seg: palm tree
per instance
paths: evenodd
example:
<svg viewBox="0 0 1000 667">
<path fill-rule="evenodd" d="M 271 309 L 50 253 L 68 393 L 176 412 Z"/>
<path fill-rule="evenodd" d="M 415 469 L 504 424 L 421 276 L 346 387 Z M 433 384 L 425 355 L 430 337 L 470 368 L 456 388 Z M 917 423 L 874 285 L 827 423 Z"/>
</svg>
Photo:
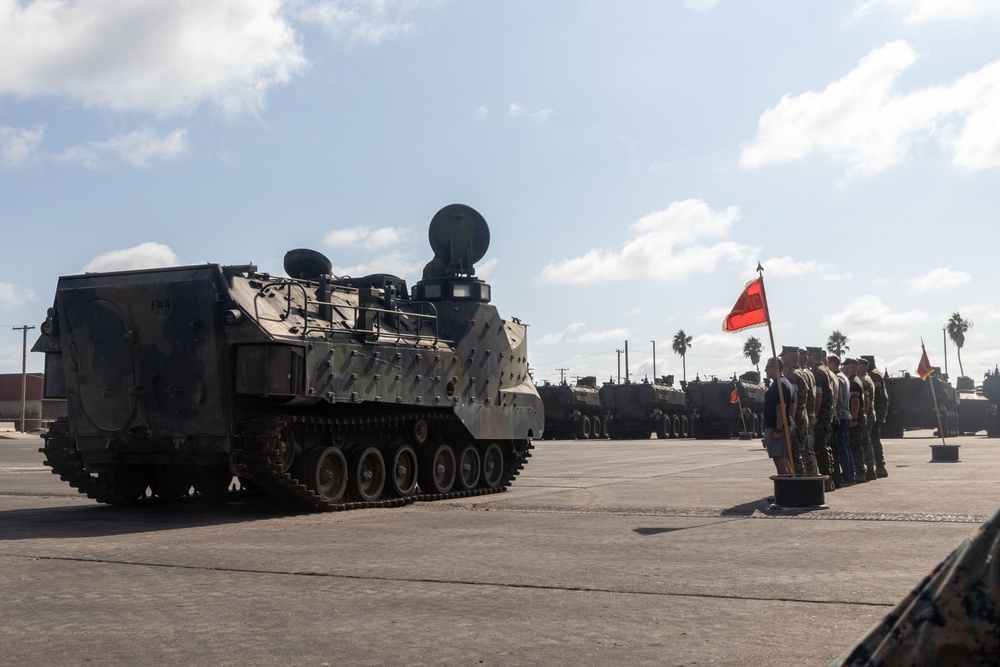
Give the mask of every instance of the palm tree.
<svg viewBox="0 0 1000 667">
<path fill-rule="evenodd" d="M 836 329 L 829 337 L 826 346 L 826 350 L 830 353 L 838 356 L 842 356 L 844 352 L 849 351 L 848 338 Z"/>
<path fill-rule="evenodd" d="M 956 346 L 960 368 L 960 375 L 964 377 L 964 371 L 961 360 L 961 350 L 965 341 L 965 333 L 973 326 L 973 322 L 962 318 L 959 312 L 954 312 L 948 321 L 947 326 L 947 333 Z"/>
<path fill-rule="evenodd" d="M 756 337 L 750 336 L 745 342 L 743 349 L 744 356 L 750 360 L 759 375 L 759 363 L 762 352 L 762 345 L 760 340 Z"/>
<path fill-rule="evenodd" d="M 682 357 L 682 367 L 683 371 L 682 378 L 686 383 L 686 352 L 691 347 L 692 337 L 686 335 L 682 328 L 675 335 L 672 341 L 672 347 L 673 351 Z"/>
</svg>

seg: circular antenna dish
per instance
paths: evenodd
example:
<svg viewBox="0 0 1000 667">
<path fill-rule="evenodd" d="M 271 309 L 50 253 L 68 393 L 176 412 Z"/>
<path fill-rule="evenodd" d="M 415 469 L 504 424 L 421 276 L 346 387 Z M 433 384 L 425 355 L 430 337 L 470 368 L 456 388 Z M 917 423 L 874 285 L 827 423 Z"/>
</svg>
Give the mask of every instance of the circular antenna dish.
<svg viewBox="0 0 1000 667">
<path fill-rule="evenodd" d="M 285 253 L 283 265 L 286 273 L 291 278 L 314 281 L 318 280 L 320 276 L 332 274 L 332 264 L 328 258 L 320 252 L 309 249 L 293 249 Z"/>
<path fill-rule="evenodd" d="M 474 264 L 484 256 L 489 247 L 490 235 L 488 226 L 483 216 L 471 207 L 461 204 L 453 204 L 443 208 L 434 215 L 429 228 L 429 240 L 436 257 L 454 270 L 471 274 Z"/>
</svg>

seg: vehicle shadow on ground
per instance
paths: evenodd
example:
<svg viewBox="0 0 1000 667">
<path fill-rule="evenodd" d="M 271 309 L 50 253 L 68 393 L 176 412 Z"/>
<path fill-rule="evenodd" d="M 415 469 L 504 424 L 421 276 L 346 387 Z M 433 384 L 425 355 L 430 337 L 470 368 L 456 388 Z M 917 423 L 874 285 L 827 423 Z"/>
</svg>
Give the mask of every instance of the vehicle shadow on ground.
<svg viewBox="0 0 1000 667">
<path fill-rule="evenodd" d="M 221 503 L 187 503 L 141 507 L 117 507 L 105 505 L 20 509 L 0 511 L 0 542 L 23 540 L 114 536 L 222 525 L 227 525 L 302 515 L 301 511 L 267 498 Z"/>
</svg>

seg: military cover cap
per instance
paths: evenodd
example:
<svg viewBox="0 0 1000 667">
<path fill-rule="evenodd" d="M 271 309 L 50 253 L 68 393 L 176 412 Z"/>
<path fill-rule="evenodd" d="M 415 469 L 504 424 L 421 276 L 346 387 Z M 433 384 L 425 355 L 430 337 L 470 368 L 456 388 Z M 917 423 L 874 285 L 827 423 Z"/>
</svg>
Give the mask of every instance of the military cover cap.
<svg viewBox="0 0 1000 667">
<path fill-rule="evenodd" d="M 863 356 L 859 357 L 857 361 L 858 365 L 868 366 L 870 365 L 869 358 L 870 355 L 866 356 Z"/>
<path fill-rule="evenodd" d="M 831 360 L 839 364 L 841 363 L 840 357 L 835 354 L 831 354 L 827 356 L 827 360 Z"/>
<path fill-rule="evenodd" d="M 868 363 L 870 368 L 876 368 L 874 355 L 861 355 L 861 359 Z"/>
<path fill-rule="evenodd" d="M 795 346 L 783 346 L 781 352 L 779 356 L 783 356 L 793 354 L 797 356 L 799 352 L 799 348 Z"/>
<path fill-rule="evenodd" d="M 807 354 L 807 350 L 803 348 L 799 348 L 798 352 L 800 356 L 806 356 Z"/>
<path fill-rule="evenodd" d="M 857 364 L 857 360 L 852 358 L 847 358 L 843 361 L 842 365 L 846 366 L 847 365 L 855 365 Z"/>
<path fill-rule="evenodd" d="M 822 350 L 822 348 L 818 347 L 808 347 L 806 348 L 807 354 L 813 354 L 817 355 L 821 354 Z"/>
</svg>

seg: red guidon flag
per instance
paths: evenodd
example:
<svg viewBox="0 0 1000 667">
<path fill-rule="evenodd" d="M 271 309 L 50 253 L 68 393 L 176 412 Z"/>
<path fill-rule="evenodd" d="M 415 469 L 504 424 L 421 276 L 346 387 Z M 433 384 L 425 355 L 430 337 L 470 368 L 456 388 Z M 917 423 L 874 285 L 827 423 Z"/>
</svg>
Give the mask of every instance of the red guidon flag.
<svg viewBox="0 0 1000 667">
<path fill-rule="evenodd" d="M 922 343 L 922 355 L 917 367 L 916 372 L 923 381 L 935 371 L 931 366 L 925 349 Z"/>
<path fill-rule="evenodd" d="M 738 391 L 735 387 L 731 394 L 730 398 L 730 402 L 733 404 L 738 404 L 740 401 Z"/>
<path fill-rule="evenodd" d="M 758 277 L 747 284 L 732 310 L 726 317 L 722 325 L 723 330 L 729 332 L 738 332 L 750 328 L 767 324 L 769 319 L 768 311 L 763 289 L 762 278 Z"/>
</svg>

